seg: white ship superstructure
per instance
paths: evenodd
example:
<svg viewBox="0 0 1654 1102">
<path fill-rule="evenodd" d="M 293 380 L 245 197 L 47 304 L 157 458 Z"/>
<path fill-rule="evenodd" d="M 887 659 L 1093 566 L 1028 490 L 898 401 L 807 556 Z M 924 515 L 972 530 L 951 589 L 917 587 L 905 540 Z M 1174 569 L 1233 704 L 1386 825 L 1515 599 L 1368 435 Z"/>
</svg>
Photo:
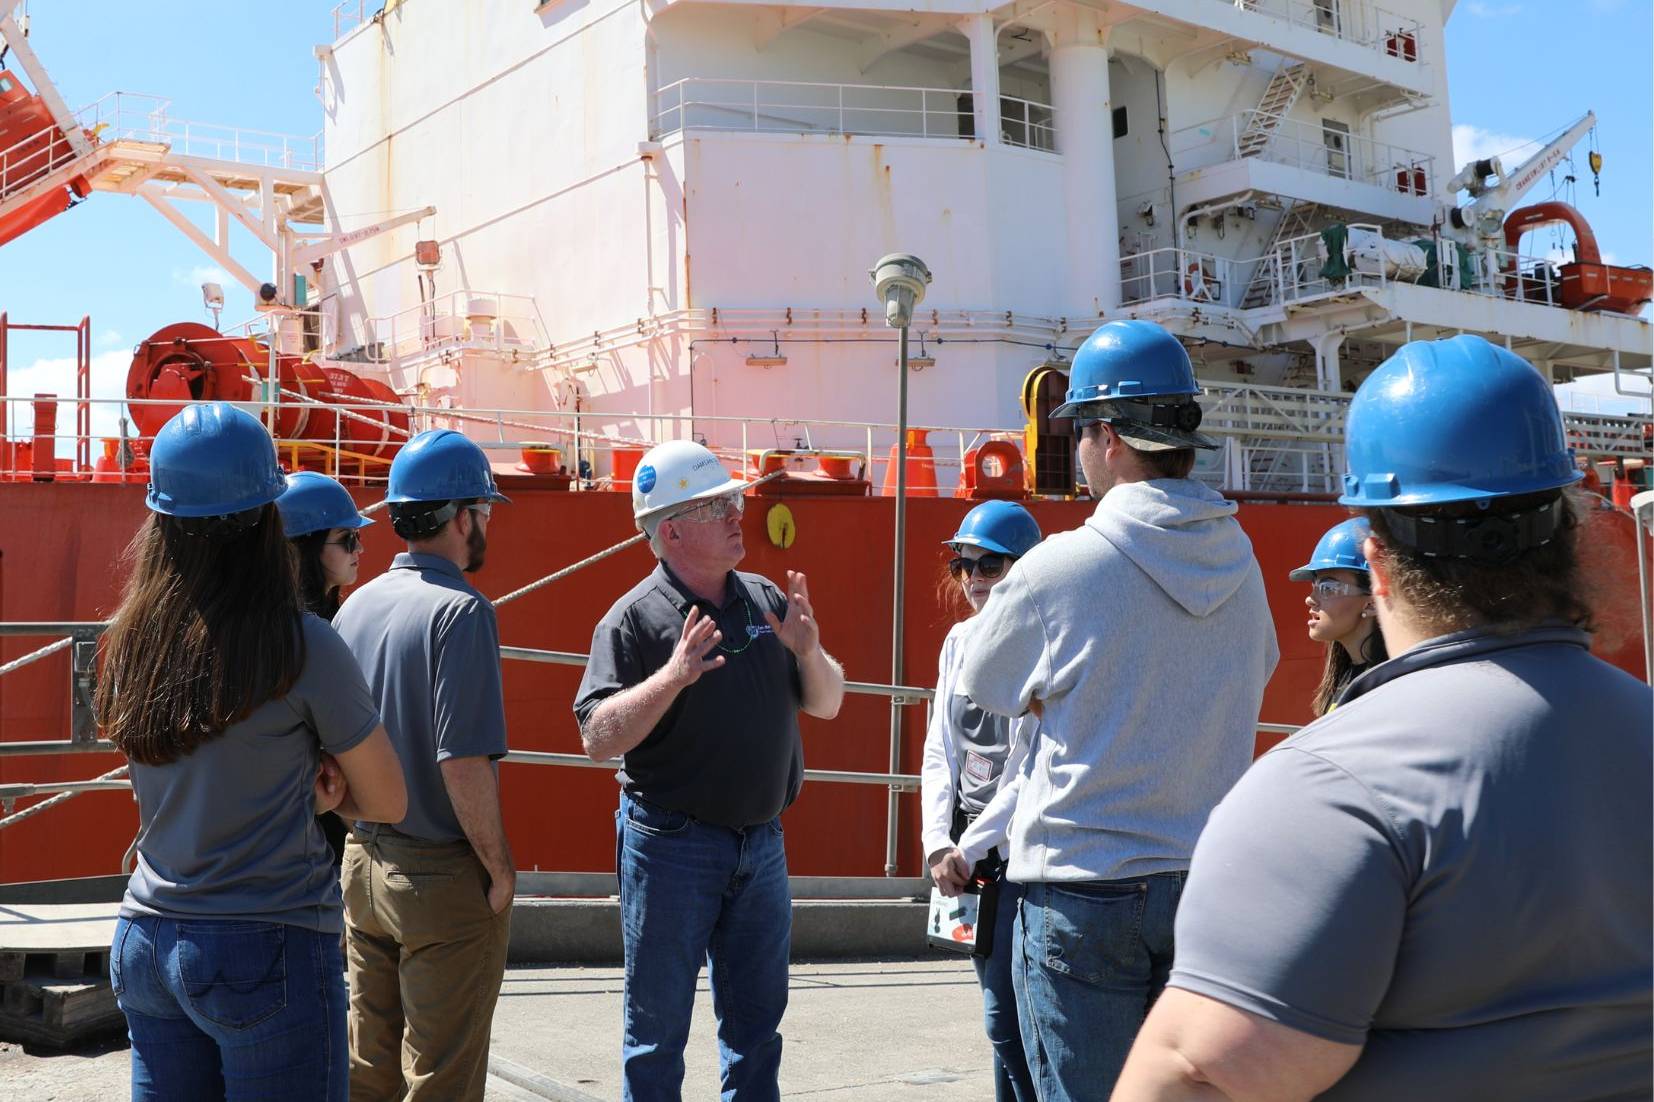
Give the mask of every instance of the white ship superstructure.
<svg viewBox="0 0 1654 1102">
<path fill-rule="evenodd" d="M 1649 365 L 1650 329 L 1643 319 L 1507 298 L 1503 277 L 1478 255 L 1425 286 L 1377 242 L 1450 241 L 1452 149 L 1443 26 L 1453 4 L 1427 0 L 1145 0 L 1135 3 L 973 2 L 818 4 L 636 3 L 407 0 L 376 16 L 347 3 L 338 41 L 322 58 L 328 204 L 337 213 L 436 207 L 436 218 L 356 247 L 335 271 L 342 342 L 397 368 L 394 384 L 469 405 L 572 404 L 612 415 L 611 430 L 650 438 L 664 430 L 625 413 L 693 416 L 678 427 L 733 445 L 725 418 L 889 422 L 896 380 L 893 339 L 869 299 L 866 267 L 896 248 L 923 256 L 937 277 L 913 327 L 931 365 L 910 378 L 916 424 L 1016 426 L 1020 382 L 1042 360 L 1061 359 L 1101 320 L 1129 315 L 1159 320 L 1192 343 L 1214 421 L 1254 448 L 1281 434 L 1323 439 L 1343 395 L 1397 342 L 1461 330 L 1504 339 L 1554 377 Z M 419 306 L 413 239 L 420 232 L 442 244 L 436 291 L 457 290 L 455 316 L 494 293 L 524 296 L 477 308 L 509 328 L 516 363 L 498 370 L 445 367 L 424 356 L 433 308 Z M 1340 279 L 1324 278 L 1320 231 L 1338 223 L 1381 259 Z M 1326 461 L 1301 458 L 1293 467 L 1324 478 Z"/>
<path fill-rule="evenodd" d="M 1403 340 L 1472 331 L 1506 343 L 1557 382 L 1594 372 L 1649 375 L 1654 336 L 1645 318 L 1604 308 L 1633 298 L 1582 295 L 1546 257 L 1524 255 L 1505 218 L 1592 130 L 1589 113 L 1521 164 L 1454 164 L 1444 34 L 1453 0 L 1016 0 L 862 0 L 854 5 L 633 0 L 347 0 L 333 11 L 333 44 L 317 48 L 325 154 L 273 135 L 206 131 L 120 96 L 73 117 L 52 93 L 46 101 L 62 130 L 50 177 L 0 184 L 0 215 L 66 181 L 142 196 L 254 291 L 260 280 L 229 256 L 226 233 L 233 218 L 271 247 L 273 276 L 260 297 L 280 318 L 278 348 L 381 378 L 415 407 L 503 411 L 455 423 L 496 440 L 545 437 L 605 476 L 609 446 L 693 434 L 725 447 L 803 445 L 883 454 L 893 439 L 897 347 L 867 283 L 871 262 L 891 251 L 922 256 L 936 277 L 912 325 L 911 423 L 946 428 L 952 462 L 986 430 L 1022 427 L 1024 381 L 1044 364 L 1056 368 L 1100 321 L 1127 316 L 1157 320 L 1187 341 L 1206 389 L 1207 426 L 1227 441 L 1200 473 L 1235 490 L 1331 491 L 1345 403 L 1362 377 Z M 1572 415 L 1579 448 L 1601 458 L 1644 457 L 1649 443 L 1633 419 Z M 215 240 L 176 211 L 189 198 L 218 207 Z M 22 58 L 43 94 L 51 86 L 26 48 Z"/>
</svg>

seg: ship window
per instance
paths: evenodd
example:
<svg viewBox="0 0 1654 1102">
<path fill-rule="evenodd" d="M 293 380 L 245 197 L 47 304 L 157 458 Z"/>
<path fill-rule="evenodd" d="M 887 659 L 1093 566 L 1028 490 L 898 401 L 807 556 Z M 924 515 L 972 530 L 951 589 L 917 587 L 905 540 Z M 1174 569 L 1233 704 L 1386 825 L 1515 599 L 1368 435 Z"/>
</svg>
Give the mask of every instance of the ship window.
<svg viewBox="0 0 1654 1102">
<path fill-rule="evenodd" d="M 1318 29 L 1324 34 L 1341 35 L 1341 22 L 1337 0 L 1315 0 L 1313 5 Z"/>
<path fill-rule="evenodd" d="M 1124 105 L 1113 109 L 1112 116 L 1113 138 L 1118 139 L 1128 136 L 1128 120 L 1127 109 Z"/>
<path fill-rule="evenodd" d="M 1349 149 L 1349 125 L 1335 120 L 1323 118 L 1322 122 L 1327 161 L 1327 171 L 1329 175 L 1341 178 L 1350 178 Z"/>
<path fill-rule="evenodd" d="M 10 92 L 14 86 L 10 79 L 0 74 L 0 93 Z"/>
</svg>

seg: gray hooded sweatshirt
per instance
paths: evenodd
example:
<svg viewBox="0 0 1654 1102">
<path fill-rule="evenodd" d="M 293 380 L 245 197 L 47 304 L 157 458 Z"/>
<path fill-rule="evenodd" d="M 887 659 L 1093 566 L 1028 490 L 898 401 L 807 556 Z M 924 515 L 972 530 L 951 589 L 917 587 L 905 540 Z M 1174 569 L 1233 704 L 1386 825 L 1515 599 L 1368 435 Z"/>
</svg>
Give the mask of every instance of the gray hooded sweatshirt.
<svg viewBox="0 0 1654 1102">
<path fill-rule="evenodd" d="M 1017 882 L 1115 880 L 1186 869 L 1208 814 L 1250 764 L 1264 687 L 1280 658 L 1273 623 L 1252 545 L 1234 517 L 1238 507 L 1197 481 L 1171 479 L 1121 484 L 1107 493 L 1082 528 L 1054 535 L 1017 562 L 979 615 L 958 677 L 962 690 L 984 710 L 1020 717 L 1036 697 L 1044 704 L 1038 742 L 1026 761 L 1010 832 L 1009 878 Z"/>
</svg>

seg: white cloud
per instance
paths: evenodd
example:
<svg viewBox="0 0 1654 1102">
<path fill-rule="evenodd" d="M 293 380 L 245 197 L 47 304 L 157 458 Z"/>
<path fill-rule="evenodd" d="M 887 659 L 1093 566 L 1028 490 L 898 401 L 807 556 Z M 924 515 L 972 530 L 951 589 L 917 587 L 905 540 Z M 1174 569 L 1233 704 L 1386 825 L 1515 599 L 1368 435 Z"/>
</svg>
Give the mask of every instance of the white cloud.
<svg viewBox="0 0 1654 1102">
<path fill-rule="evenodd" d="M 103 332 L 96 337 L 95 343 L 98 347 L 111 348 L 122 346 L 124 342 L 124 336 L 117 330 L 110 329 Z"/>
<path fill-rule="evenodd" d="M 21 367 L 11 367 L 8 372 L 7 390 L 10 395 L 27 399 L 38 393 L 52 393 L 60 399 L 57 411 L 57 454 L 61 457 L 73 457 L 75 422 L 74 400 L 76 392 L 74 357 L 41 358 Z M 124 349 L 115 348 L 95 353 L 91 361 L 91 433 L 94 437 L 119 436 L 119 419 L 124 412 L 125 378 L 131 362 L 131 353 Z M 33 409 L 31 403 L 13 401 L 10 405 L 8 420 L 12 438 L 26 438 L 33 428 Z M 93 455 L 100 454 L 99 448 L 94 444 Z"/>
<path fill-rule="evenodd" d="M 226 287 L 235 281 L 223 269 L 214 265 L 197 265 L 187 269 L 174 269 L 172 274 L 175 282 L 187 286 L 197 288 L 204 282 L 214 282 Z"/>
<path fill-rule="evenodd" d="M 1468 11 L 1473 15 L 1479 18 L 1505 18 L 1519 14 L 1523 7 L 1519 4 L 1493 4 L 1485 3 L 1480 0 L 1473 0 L 1467 6 Z"/>
<path fill-rule="evenodd" d="M 1462 167 L 1472 160 L 1494 157 L 1511 158 L 1536 149 L 1540 143 L 1535 139 L 1492 130 L 1469 124 L 1455 124 L 1452 128 L 1453 153 L 1456 166 Z M 1506 166 L 1514 168 L 1517 162 L 1509 159 Z"/>
</svg>

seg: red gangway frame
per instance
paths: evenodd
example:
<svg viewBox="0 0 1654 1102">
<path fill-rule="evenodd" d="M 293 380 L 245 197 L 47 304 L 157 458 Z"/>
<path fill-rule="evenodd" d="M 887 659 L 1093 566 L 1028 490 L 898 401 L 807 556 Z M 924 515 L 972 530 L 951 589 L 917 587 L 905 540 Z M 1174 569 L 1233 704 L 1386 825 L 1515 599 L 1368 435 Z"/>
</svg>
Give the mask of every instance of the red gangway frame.
<svg viewBox="0 0 1654 1102">
<path fill-rule="evenodd" d="M 9 333 L 18 331 L 73 332 L 76 340 L 76 433 L 75 470 L 82 472 L 91 470 L 91 443 L 90 378 L 91 344 L 89 315 L 84 316 L 76 325 L 58 325 L 10 323 L 6 312 L 0 312 L 0 396 L 10 397 L 8 389 Z M 0 448 L 8 453 L 5 466 L 9 468 L 8 422 L 10 401 L 0 401 Z"/>
</svg>

